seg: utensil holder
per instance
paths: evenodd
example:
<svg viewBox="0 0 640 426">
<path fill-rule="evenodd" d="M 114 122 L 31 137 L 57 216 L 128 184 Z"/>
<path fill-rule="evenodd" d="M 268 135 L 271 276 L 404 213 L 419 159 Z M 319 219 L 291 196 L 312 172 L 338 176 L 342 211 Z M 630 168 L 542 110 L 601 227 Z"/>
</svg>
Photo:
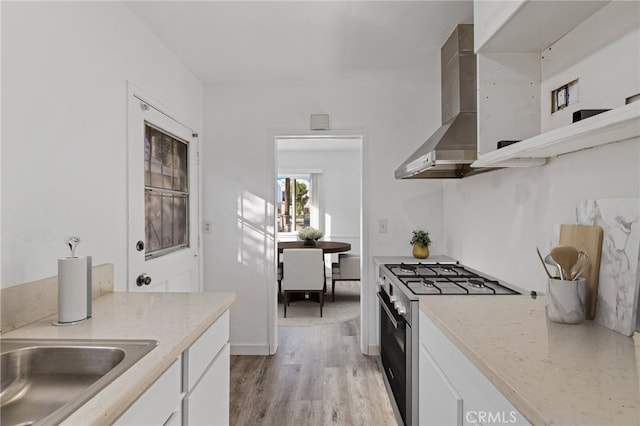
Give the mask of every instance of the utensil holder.
<svg viewBox="0 0 640 426">
<path fill-rule="evenodd" d="M 550 278 L 547 283 L 546 312 L 549 319 L 555 322 L 569 324 L 575 324 L 583 322 L 586 317 L 586 298 L 587 294 L 586 281 L 583 277 L 573 281 Z"/>
</svg>

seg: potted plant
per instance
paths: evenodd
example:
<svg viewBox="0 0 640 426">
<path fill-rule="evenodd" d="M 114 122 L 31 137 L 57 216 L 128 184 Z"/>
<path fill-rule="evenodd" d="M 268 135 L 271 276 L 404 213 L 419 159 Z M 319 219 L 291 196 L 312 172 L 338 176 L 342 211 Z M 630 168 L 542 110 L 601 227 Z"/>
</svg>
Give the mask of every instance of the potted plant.
<svg viewBox="0 0 640 426">
<path fill-rule="evenodd" d="M 410 243 L 413 247 L 413 256 L 420 259 L 426 259 L 429 255 L 429 250 L 428 246 L 432 243 L 431 242 L 428 232 L 423 230 L 414 230 Z"/>
<path fill-rule="evenodd" d="M 316 245 L 318 239 L 322 238 L 323 232 L 316 229 L 310 226 L 301 229 L 298 234 L 299 238 L 303 240 L 305 245 Z"/>
</svg>

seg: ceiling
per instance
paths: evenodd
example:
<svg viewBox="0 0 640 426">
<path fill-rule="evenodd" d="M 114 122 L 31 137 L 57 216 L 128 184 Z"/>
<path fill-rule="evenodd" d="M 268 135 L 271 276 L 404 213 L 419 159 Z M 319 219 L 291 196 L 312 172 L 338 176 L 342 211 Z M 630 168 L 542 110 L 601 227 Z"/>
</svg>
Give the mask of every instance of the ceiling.
<svg viewBox="0 0 640 426">
<path fill-rule="evenodd" d="M 124 2 L 133 12 L 205 85 L 218 86 L 349 84 L 359 83 L 372 84 L 390 83 L 419 84 L 440 81 L 439 50 L 457 23 L 472 23 L 472 1 L 278 1 L 211 1 L 154 1 Z"/>
</svg>

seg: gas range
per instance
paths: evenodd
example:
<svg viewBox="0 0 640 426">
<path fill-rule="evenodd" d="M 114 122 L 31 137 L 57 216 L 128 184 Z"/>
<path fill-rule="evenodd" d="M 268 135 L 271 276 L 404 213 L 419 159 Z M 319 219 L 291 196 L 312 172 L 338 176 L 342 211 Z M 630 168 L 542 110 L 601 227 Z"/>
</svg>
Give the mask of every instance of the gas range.
<svg viewBox="0 0 640 426">
<path fill-rule="evenodd" d="M 502 281 L 462 264 L 456 260 L 446 256 L 433 256 L 425 260 L 405 258 L 388 258 L 389 261 L 379 264 L 378 273 L 378 286 L 388 295 L 403 302 L 418 301 L 420 296 L 436 295 L 451 295 L 455 296 L 470 295 L 520 295 L 520 291 Z"/>
<path fill-rule="evenodd" d="M 382 366 L 385 372 L 384 379 L 393 397 L 402 424 L 411 426 L 419 424 L 418 413 L 418 383 L 414 378 L 418 370 L 419 300 L 421 296 L 450 295 L 454 296 L 469 295 L 516 295 L 521 294 L 501 281 L 461 264 L 456 260 L 443 256 L 433 256 L 424 261 L 394 258 L 378 263 L 378 279 L 379 291 L 377 295 L 380 308 L 380 349 Z"/>
<path fill-rule="evenodd" d="M 382 267 L 387 269 L 396 280 L 403 284 L 415 295 L 495 295 L 518 294 L 518 292 L 506 286 L 497 280 L 473 270 L 458 263 L 420 262 L 414 263 L 387 264 Z"/>
</svg>

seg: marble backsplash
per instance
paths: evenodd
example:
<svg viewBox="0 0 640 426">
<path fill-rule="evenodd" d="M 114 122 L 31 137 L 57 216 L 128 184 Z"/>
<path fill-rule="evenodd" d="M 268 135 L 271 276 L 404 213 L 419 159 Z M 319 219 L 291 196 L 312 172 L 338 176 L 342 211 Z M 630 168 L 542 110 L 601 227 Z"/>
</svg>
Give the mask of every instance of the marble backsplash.
<svg viewBox="0 0 640 426">
<path fill-rule="evenodd" d="M 47 278 L 7 288 L 0 289 L 0 334 L 10 331 L 14 329 L 57 313 L 57 276 Z M 92 268 L 92 300 L 113 291 L 114 269 L 114 264 L 102 264 Z"/>
<path fill-rule="evenodd" d="M 576 209 L 576 218 L 578 224 L 602 226 L 603 232 L 603 243 L 600 268 L 596 310 L 594 321 L 606 327 L 628 336 L 633 334 L 636 327 L 638 296 L 640 284 L 640 198 L 625 198 L 621 199 L 605 199 L 585 200 L 579 203 Z"/>
</svg>

